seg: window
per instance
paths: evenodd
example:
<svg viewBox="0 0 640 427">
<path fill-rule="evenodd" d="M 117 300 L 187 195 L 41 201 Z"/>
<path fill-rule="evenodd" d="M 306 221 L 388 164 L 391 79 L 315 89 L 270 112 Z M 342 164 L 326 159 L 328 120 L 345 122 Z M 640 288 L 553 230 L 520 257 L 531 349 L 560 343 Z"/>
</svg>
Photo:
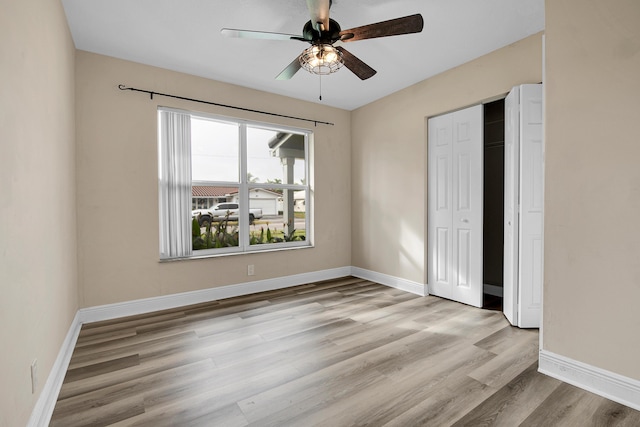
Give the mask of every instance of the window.
<svg viewBox="0 0 640 427">
<path fill-rule="evenodd" d="M 308 246 L 312 243 L 309 235 L 311 214 L 309 175 L 309 144 L 311 133 L 305 130 L 280 127 L 171 109 L 161 108 L 158 113 L 159 131 L 159 193 L 160 259 L 170 259 Z"/>
</svg>

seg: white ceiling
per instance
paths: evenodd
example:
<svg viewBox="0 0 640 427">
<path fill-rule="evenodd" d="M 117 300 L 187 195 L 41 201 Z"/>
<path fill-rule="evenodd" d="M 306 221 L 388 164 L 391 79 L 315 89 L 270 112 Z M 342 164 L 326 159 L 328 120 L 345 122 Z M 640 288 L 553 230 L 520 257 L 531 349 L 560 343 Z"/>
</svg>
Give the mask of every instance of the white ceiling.
<svg viewBox="0 0 640 427">
<path fill-rule="evenodd" d="M 302 27 L 309 19 L 306 0 L 62 0 L 76 48 L 115 57 L 327 105 L 352 110 L 401 89 L 540 31 L 544 29 L 544 0 L 332 0 L 331 17 L 345 29 L 417 13 L 423 14 L 425 23 L 423 33 L 344 43 L 345 48 L 376 70 L 378 74 L 363 82 L 344 67 L 334 74 L 322 77 L 322 101 L 318 100 L 320 78 L 301 69 L 290 81 L 279 81 L 274 79 L 308 44 L 304 42 L 224 38 L 220 33 L 222 27 L 297 34 L 302 34 Z M 125 81 L 113 84 L 130 84 Z"/>
</svg>

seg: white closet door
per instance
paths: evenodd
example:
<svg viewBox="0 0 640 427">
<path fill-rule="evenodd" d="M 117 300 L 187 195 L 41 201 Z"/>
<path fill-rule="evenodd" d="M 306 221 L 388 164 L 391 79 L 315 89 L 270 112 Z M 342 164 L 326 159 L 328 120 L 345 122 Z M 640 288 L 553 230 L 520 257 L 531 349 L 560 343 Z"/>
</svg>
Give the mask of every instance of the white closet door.
<svg viewBox="0 0 640 427">
<path fill-rule="evenodd" d="M 450 299 L 453 297 L 452 283 L 452 222 L 453 212 L 452 208 L 453 170 L 453 113 L 428 119 L 428 216 L 429 220 L 428 237 L 428 276 L 429 293 L 435 295 Z"/>
<path fill-rule="evenodd" d="M 505 100 L 505 163 L 504 290 L 503 311 L 508 320 L 514 325 L 521 327 L 539 327 L 540 322 L 543 264 L 542 226 L 543 216 L 543 170 L 542 123 L 542 85 L 522 85 L 514 88 Z"/>
<path fill-rule="evenodd" d="M 520 243 L 519 294 L 519 315 L 518 325 L 525 328 L 540 327 L 542 277 L 543 271 L 543 246 L 542 242 L 543 226 L 543 175 L 542 116 L 542 85 L 521 85 L 520 146 L 520 216 L 519 239 Z"/>
<path fill-rule="evenodd" d="M 429 171 L 428 175 L 429 227 L 429 293 L 479 307 L 482 307 L 483 223 L 482 218 L 483 194 L 483 106 L 479 105 L 467 109 L 430 119 L 428 124 L 429 130 Z"/>
<path fill-rule="evenodd" d="M 503 311 L 509 322 L 513 325 L 518 325 L 518 264 L 519 252 L 518 243 L 519 217 L 518 213 L 519 197 L 519 126 L 520 104 L 520 89 L 516 86 L 505 99 L 505 152 L 504 209 L 504 242 Z"/>
</svg>

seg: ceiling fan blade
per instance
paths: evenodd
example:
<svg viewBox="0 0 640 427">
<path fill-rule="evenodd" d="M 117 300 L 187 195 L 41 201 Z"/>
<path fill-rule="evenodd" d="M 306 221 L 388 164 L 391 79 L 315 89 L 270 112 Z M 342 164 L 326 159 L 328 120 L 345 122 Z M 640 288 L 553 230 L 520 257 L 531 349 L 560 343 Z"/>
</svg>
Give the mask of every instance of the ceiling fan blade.
<svg viewBox="0 0 640 427">
<path fill-rule="evenodd" d="M 314 29 L 319 32 L 322 31 L 329 31 L 329 12 L 332 0 L 307 0 L 307 3 L 311 18 L 311 22 Z"/>
<path fill-rule="evenodd" d="M 234 38 L 258 39 L 267 40 L 296 40 L 307 41 L 303 36 L 290 34 L 258 31 L 246 30 L 223 28 L 220 33 L 225 37 Z"/>
<path fill-rule="evenodd" d="M 362 80 L 366 80 L 376 74 L 376 71 L 358 58 L 345 49 L 341 46 L 337 46 L 336 49 L 340 51 L 343 55 L 344 65 L 358 77 Z"/>
<path fill-rule="evenodd" d="M 288 80 L 292 78 L 297 72 L 301 67 L 299 60 L 299 57 L 296 57 L 277 77 L 276 75 L 276 80 Z"/>
<path fill-rule="evenodd" d="M 366 39 L 406 34 L 417 33 L 422 31 L 424 24 L 423 18 L 421 14 L 416 14 L 408 16 L 394 19 L 345 30 L 340 32 L 341 41 L 345 42 L 349 42 Z"/>
</svg>

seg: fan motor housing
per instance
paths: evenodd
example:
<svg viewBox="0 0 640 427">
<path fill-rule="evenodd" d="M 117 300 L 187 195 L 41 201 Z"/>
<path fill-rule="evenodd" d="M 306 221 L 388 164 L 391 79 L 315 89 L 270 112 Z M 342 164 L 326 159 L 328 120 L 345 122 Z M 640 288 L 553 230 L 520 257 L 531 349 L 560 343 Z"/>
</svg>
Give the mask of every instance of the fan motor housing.
<svg viewBox="0 0 640 427">
<path fill-rule="evenodd" d="M 318 32 L 313 29 L 312 21 L 309 21 L 304 25 L 303 30 L 303 37 L 307 40 L 314 44 L 322 43 L 327 44 L 331 44 L 340 39 L 340 35 L 341 29 L 340 25 L 333 19 L 329 19 L 329 29 L 325 31 Z"/>
</svg>

